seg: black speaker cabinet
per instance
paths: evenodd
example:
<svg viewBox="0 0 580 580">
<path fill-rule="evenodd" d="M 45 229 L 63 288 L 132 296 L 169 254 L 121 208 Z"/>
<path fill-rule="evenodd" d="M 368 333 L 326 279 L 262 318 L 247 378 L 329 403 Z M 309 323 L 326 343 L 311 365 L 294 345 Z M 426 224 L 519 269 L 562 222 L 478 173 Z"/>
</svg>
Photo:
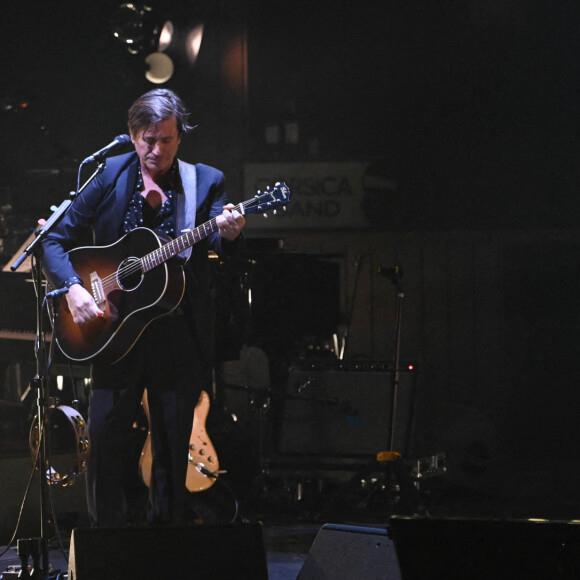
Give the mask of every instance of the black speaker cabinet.
<svg viewBox="0 0 580 580">
<path fill-rule="evenodd" d="M 266 555 L 263 544 L 261 527 L 256 523 L 224 526 L 204 526 L 120 528 L 74 529 L 71 538 L 68 576 L 69 580 L 125 580 L 136 578 L 140 580 L 158 580 L 164 578 L 185 578 L 196 580 L 219 578 L 231 578 L 253 580 L 268 580 Z"/>
<path fill-rule="evenodd" d="M 416 366 L 409 363 L 402 364 L 395 401 L 394 394 L 394 373 L 390 363 L 368 362 L 323 361 L 319 362 L 306 361 L 290 369 L 283 402 L 277 451 L 282 454 L 337 456 L 375 456 L 379 451 L 393 450 L 407 456 L 411 451 L 417 382 Z M 395 402 L 394 436 L 391 443 L 392 410 Z"/>
<path fill-rule="evenodd" d="M 386 528 L 380 528 L 332 524 L 324 524 L 318 533 L 296 580 L 400 580 L 401 578 L 393 542 L 389 537 Z"/>
<path fill-rule="evenodd" d="M 580 522 L 574 521 L 470 519 L 456 518 L 418 518 L 393 516 L 389 523 L 389 530 L 394 542 L 401 573 L 404 580 L 423 580 L 429 578 L 444 578 L 450 580 L 512 580 L 518 578 L 529 580 L 571 580 L 580 578 Z"/>
</svg>

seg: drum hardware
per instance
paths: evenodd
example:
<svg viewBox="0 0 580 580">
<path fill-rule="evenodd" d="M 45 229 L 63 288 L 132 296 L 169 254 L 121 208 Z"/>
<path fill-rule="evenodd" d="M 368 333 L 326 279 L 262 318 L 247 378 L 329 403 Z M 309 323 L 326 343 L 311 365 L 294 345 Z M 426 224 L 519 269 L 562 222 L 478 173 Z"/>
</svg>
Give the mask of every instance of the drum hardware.
<svg viewBox="0 0 580 580">
<path fill-rule="evenodd" d="M 411 475 L 415 482 L 418 487 L 421 480 L 435 476 L 444 474 L 447 470 L 446 461 L 446 454 L 442 452 L 433 455 L 424 457 L 414 460 L 411 469 Z"/>
<path fill-rule="evenodd" d="M 446 473 L 446 460 L 445 453 L 437 453 L 433 455 L 410 460 L 406 460 L 397 452 L 380 452 L 374 461 L 352 479 L 345 493 L 344 503 L 350 508 L 357 509 L 365 509 L 372 508 L 373 512 L 378 513 L 382 512 L 383 517 L 390 517 L 393 513 L 402 514 L 427 514 L 425 490 L 421 488 L 421 484 L 424 480 Z"/>
</svg>

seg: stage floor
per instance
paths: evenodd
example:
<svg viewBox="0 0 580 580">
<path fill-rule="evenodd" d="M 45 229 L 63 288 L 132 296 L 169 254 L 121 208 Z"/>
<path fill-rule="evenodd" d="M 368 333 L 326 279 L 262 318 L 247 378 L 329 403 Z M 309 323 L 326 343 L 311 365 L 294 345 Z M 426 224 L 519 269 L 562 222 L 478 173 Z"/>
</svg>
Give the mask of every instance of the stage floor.
<svg viewBox="0 0 580 580">
<path fill-rule="evenodd" d="M 547 477 L 530 471 L 523 474 L 516 493 L 495 487 L 453 480 L 443 475 L 424 482 L 420 493 L 410 501 L 401 501 L 400 494 L 387 488 L 384 481 L 342 487 L 340 493 L 332 494 L 315 478 L 305 477 L 298 487 L 295 478 L 275 477 L 259 486 L 260 494 L 241 508 L 240 520 L 260 525 L 269 580 L 295 580 L 312 554 L 314 543 L 326 524 L 342 526 L 391 530 L 390 525 L 394 517 L 432 521 L 439 526 L 436 536 L 445 536 L 449 546 L 458 546 L 471 536 L 475 543 L 480 543 L 482 552 L 493 553 L 495 546 L 487 544 L 489 522 L 495 522 L 501 534 L 508 533 L 513 521 L 524 522 L 513 538 L 519 535 L 531 541 L 541 540 L 540 547 L 551 541 L 568 546 L 576 562 L 580 561 L 580 488 L 571 479 Z M 67 530 L 67 522 L 61 522 L 62 549 L 54 536 L 49 541 L 51 566 L 62 573 L 56 580 L 65 580 L 68 569 L 70 530 L 78 527 L 74 520 Z M 20 563 L 15 544 L 0 558 L 0 574 Z M 345 556 L 339 540 L 326 553 L 329 567 Z M 376 564 L 380 567 L 394 564 L 385 561 Z M 102 558 L 114 557 L 114 553 L 103 553 Z M 519 546 L 515 546 L 513 558 L 517 559 Z M 536 520 L 543 520 L 543 527 L 537 528 Z M 396 576 L 389 572 L 388 580 L 395 580 Z M 564 576 L 557 578 L 576 578 L 580 575 Z M 350 566 L 356 570 L 357 561 Z M 17 578 L 16 574 L 5 578 Z"/>
</svg>

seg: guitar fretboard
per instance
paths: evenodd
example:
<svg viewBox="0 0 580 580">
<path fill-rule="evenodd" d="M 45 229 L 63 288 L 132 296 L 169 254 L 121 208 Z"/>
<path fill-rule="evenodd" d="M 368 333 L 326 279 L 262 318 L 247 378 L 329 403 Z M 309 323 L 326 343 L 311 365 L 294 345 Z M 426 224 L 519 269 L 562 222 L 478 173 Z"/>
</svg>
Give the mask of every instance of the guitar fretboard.
<svg viewBox="0 0 580 580">
<path fill-rule="evenodd" d="M 207 222 L 167 243 L 161 247 L 148 254 L 141 259 L 143 272 L 147 272 L 192 246 L 218 230 L 216 218 L 213 218 Z M 234 209 L 240 210 L 241 204 Z"/>
</svg>

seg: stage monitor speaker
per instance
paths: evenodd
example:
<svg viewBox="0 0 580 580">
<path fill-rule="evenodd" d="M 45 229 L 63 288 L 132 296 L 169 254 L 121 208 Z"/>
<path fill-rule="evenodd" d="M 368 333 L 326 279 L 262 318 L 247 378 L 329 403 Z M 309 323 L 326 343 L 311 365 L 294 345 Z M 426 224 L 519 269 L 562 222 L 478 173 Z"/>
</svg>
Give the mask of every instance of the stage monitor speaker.
<svg viewBox="0 0 580 580">
<path fill-rule="evenodd" d="M 124 580 L 135 578 L 142 580 L 158 580 L 164 578 L 186 578 L 194 580 L 204 580 L 210 578 L 231 578 L 253 580 L 268 580 L 266 556 L 262 538 L 262 528 L 257 524 L 242 524 L 238 525 L 214 526 L 210 525 L 165 527 L 148 526 L 137 528 L 114 528 L 74 529 L 71 537 L 68 580 Z"/>
<path fill-rule="evenodd" d="M 427 578 L 444 578 L 448 580 L 512 580 L 518 578 L 529 580 L 571 580 L 580 578 L 580 522 L 537 520 L 512 520 L 445 518 L 420 518 L 393 516 L 389 523 L 389 530 L 394 542 L 402 577 L 406 580 L 423 580 Z"/>
<path fill-rule="evenodd" d="M 394 545 L 385 528 L 330 524 L 325 524 L 319 531 L 296 580 L 397 580 L 401 579 Z"/>
<path fill-rule="evenodd" d="M 277 451 L 282 454 L 335 456 L 375 456 L 379 451 L 393 450 L 407 456 L 411 453 L 417 382 L 416 365 L 405 363 L 400 371 L 396 405 L 394 438 L 391 443 L 391 412 L 393 408 L 394 375 L 391 363 L 334 361 L 305 362 L 290 369 L 287 382 L 279 431 Z"/>
</svg>

